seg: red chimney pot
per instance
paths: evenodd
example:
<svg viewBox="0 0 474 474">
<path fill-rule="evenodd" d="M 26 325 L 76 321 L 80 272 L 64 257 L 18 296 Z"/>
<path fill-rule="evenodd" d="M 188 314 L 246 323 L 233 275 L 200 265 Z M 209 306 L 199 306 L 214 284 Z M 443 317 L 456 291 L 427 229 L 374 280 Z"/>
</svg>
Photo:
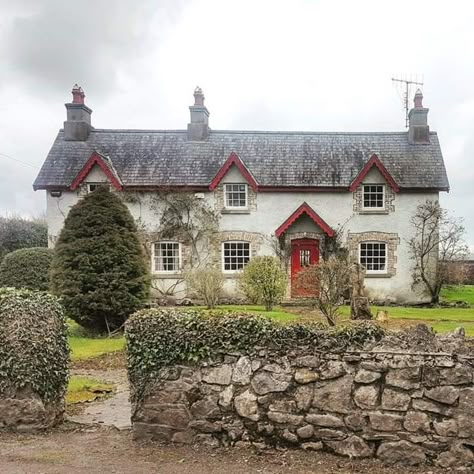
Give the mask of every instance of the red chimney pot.
<svg viewBox="0 0 474 474">
<path fill-rule="evenodd" d="M 84 104 L 85 93 L 84 92 L 82 88 L 76 84 L 75 84 L 72 90 L 73 99 L 72 103 L 77 104 Z"/>
</svg>

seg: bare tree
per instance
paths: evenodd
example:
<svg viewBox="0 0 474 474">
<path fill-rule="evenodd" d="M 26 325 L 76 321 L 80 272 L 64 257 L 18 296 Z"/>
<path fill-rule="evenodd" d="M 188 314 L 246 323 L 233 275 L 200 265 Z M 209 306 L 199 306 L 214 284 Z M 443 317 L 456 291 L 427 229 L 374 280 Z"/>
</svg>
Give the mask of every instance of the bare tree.
<svg viewBox="0 0 474 474">
<path fill-rule="evenodd" d="M 322 313 L 330 326 L 335 326 L 340 307 L 344 304 L 344 295 L 349 291 L 351 282 L 349 267 L 349 262 L 345 256 L 339 256 L 331 255 L 317 264 L 306 267 L 297 274 L 296 281 L 296 285 L 301 291 L 302 295 L 307 294 L 313 301 L 314 306 Z"/>
<path fill-rule="evenodd" d="M 468 252 L 468 248 L 463 239 L 465 230 L 461 219 L 450 216 L 447 211 L 440 206 L 438 201 L 428 200 L 418 206 L 416 211 L 410 219 L 415 231 L 414 237 L 408 241 L 411 257 L 414 262 L 413 285 L 423 284 L 429 292 L 432 303 L 437 304 L 439 300 L 440 291 L 448 276 L 448 261 L 464 259 Z"/>
</svg>

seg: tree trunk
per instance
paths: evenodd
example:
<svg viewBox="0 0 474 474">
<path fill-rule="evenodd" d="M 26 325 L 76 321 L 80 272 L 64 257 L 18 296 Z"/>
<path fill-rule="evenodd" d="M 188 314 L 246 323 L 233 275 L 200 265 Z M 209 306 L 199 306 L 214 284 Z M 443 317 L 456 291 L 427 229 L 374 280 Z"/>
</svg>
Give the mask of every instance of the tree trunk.
<svg viewBox="0 0 474 474">
<path fill-rule="evenodd" d="M 351 319 L 356 320 L 371 320 L 373 317 L 369 305 L 369 301 L 367 297 L 358 296 L 351 299 Z"/>
</svg>

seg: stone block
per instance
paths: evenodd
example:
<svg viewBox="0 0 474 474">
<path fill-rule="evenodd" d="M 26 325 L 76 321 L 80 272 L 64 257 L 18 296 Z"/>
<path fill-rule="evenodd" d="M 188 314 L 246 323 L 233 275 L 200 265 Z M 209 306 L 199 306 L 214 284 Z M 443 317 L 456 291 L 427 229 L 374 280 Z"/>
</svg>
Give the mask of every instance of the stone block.
<svg viewBox="0 0 474 474">
<path fill-rule="evenodd" d="M 320 370 L 320 375 L 322 380 L 327 380 L 337 378 L 342 376 L 347 373 L 344 363 L 339 361 L 327 361 L 321 365 Z"/>
<path fill-rule="evenodd" d="M 246 385 L 250 383 L 250 378 L 252 374 L 252 363 L 248 356 L 241 356 L 238 360 L 234 366 L 234 370 L 232 376 L 232 382 L 242 385 Z"/>
<path fill-rule="evenodd" d="M 398 431 L 402 429 L 403 417 L 398 415 L 378 412 L 374 412 L 369 414 L 369 419 L 371 427 L 375 430 L 380 431 L 389 432 L 394 431 Z"/>
<path fill-rule="evenodd" d="M 223 364 L 215 367 L 208 367 L 202 368 L 201 372 L 203 381 L 210 384 L 223 385 L 228 385 L 231 383 L 232 373 L 232 366 L 227 364 Z"/>
<path fill-rule="evenodd" d="M 396 369 L 390 370 L 387 374 L 385 379 L 386 385 L 401 388 L 407 390 L 414 389 L 418 389 L 420 386 L 421 376 L 421 372 L 420 367 L 408 367 L 410 368 Z"/>
<path fill-rule="evenodd" d="M 268 393 L 279 392 L 285 392 L 289 387 L 292 379 L 291 375 L 283 371 L 274 371 L 260 370 L 252 377 L 251 386 L 258 395 L 264 395 Z"/>
<path fill-rule="evenodd" d="M 459 397 L 459 389 L 452 386 L 439 386 L 441 387 L 436 387 L 429 390 L 425 390 L 424 395 L 425 397 L 438 402 L 449 405 L 453 405 L 457 401 Z"/>
<path fill-rule="evenodd" d="M 229 385 L 220 393 L 218 401 L 219 406 L 220 406 L 225 409 L 229 409 L 232 405 L 234 393 L 234 387 L 231 385 Z"/>
<path fill-rule="evenodd" d="M 317 381 L 320 378 L 318 373 L 314 371 L 307 368 L 298 368 L 295 372 L 295 381 L 300 384 L 306 384 Z"/>
<path fill-rule="evenodd" d="M 446 416 L 452 416 L 454 410 L 451 408 L 433 401 L 424 399 L 413 399 L 412 403 L 413 409 L 423 411 L 440 414 Z"/>
<path fill-rule="evenodd" d="M 458 425 L 455 419 L 448 419 L 443 421 L 434 421 L 433 424 L 434 429 L 437 435 L 444 437 L 452 437 L 458 435 Z"/>
<path fill-rule="evenodd" d="M 315 356 L 310 355 L 306 356 L 298 357 L 294 362 L 295 367 L 304 367 L 315 368 L 319 367 L 320 363 L 320 360 L 319 356 Z"/>
<path fill-rule="evenodd" d="M 249 419 L 253 421 L 259 421 L 260 417 L 258 409 L 257 396 L 250 391 L 251 390 L 247 390 L 242 393 L 234 398 L 234 406 L 238 414 L 243 417 Z"/>
<path fill-rule="evenodd" d="M 312 424 L 312 425 L 325 427 L 336 428 L 344 427 L 345 425 L 343 421 L 339 418 L 335 416 L 326 414 L 308 414 L 305 418 L 307 422 Z"/>
<path fill-rule="evenodd" d="M 459 438 L 474 438 L 474 417 L 471 413 L 470 415 L 461 415 L 457 417 L 458 433 Z"/>
<path fill-rule="evenodd" d="M 219 422 L 210 422 L 206 420 L 194 420 L 190 422 L 188 426 L 193 429 L 201 433 L 216 433 L 222 431 L 222 424 Z"/>
<path fill-rule="evenodd" d="M 304 439 L 308 439 L 312 437 L 314 433 L 314 428 L 312 425 L 308 424 L 297 429 L 296 432 L 299 438 Z"/>
<path fill-rule="evenodd" d="M 431 431 L 430 426 L 430 417 L 426 413 L 413 411 L 408 411 L 405 417 L 404 423 L 403 427 L 410 432 L 428 433 Z"/>
<path fill-rule="evenodd" d="M 380 386 L 372 384 L 368 385 L 362 385 L 356 388 L 353 395 L 354 402 L 359 408 L 366 409 L 371 409 L 376 407 L 379 403 L 379 398 Z"/>
<path fill-rule="evenodd" d="M 207 397 L 194 403 L 191 407 L 191 412 L 194 418 L 203 418 L 210 419 L 215 418 L 220 416 L 221 412 L 217 403 L 216 399 L 212 397 Z"/>
<path fill-rule="evenodd" d="M 349 413 L 352 408 L 351 394 L 353 381 L 353 377 L 347 374 L 346 376 L 330 381 L 323 385 L 316 386 L 314 390 L 313 402 L 313 406 L 322 410 L 338 413 Z"/>
<path fill-rule="evenodd" d="M 285 429 L 280 435 L 282 439 L 292 444 L 297 444 L 299 440 L 297 435 L 295 433 L 291 432 L 287 429 Z"/>
<path fill-rule="evenodd" d="M 313 436 L 318 439 L 325 440 L 331 440 L 336 439 L 334 440 L 344 439 L 347 435 L 345 432 L 328 428 L 320 428 L 314 430 L 314 434 Z"/>
<path fill-rule="evenodd" d="M 407 441 L 400 441 L 398 442 L 389 442 L 381 444 L 377 451 L 377 455 L 385 464 L 396 464 L 412 466 L 422 464 L 426 462 L 426 455 L 420 447 Z"/>
<path fill-rule="evenodd" d="M 295 413 L 296 411 L 296 402 L 293 400 L 283 399 L 279 399 L 281 400 L 273 400 L 269 405 L 269 410 L 272 411 L 284 412 L 291 413 Z"/>
<path fill-rule="evenodd" d="M 304 450 L 313 451 L 319 451 L 323 449 L 323 443 L 321 442 L 306 442 L 307 443 L 303 443 L 301 446 Z"/>
<path fill-rule="evenodd" d="M 471 384 L 473 381 L 473 370 L 465 366 L 459 364 L 452 368 L 440 369 L 440 383 L 444 385 L 458 385 Z"/>
<path fill-rule="evenodd" d="M 313 400 L 314 388 L 311 384 L 297 387 L 294 394 L 294 398 L 297 406 L 299 410 L 304 410 L 304 411 L 308 410 L 311 405 Z"/>
<path fill-rule="evenodd" d="M 381 378 L 381 373 L 379 372 L 371 371 L 363 369 L 360 369 L 356 374 L 354 378 L 355 383 L 368 384 L 373 383 Z"/>
<path fill-rule="evenodd" d="M 385 388 L 382 394 L 382 399 L 381 403 L 382 409 L 386 410 L 399 411 L 406 411 L 410 405 L 411 397 L 408 393 L 402 391 L 389 388 Z"/>
<path fill-rule="evenodd" d="M 346 416 L 344 420 L 346 425 L 350 430 L 355 431 L 362 431 L 367 424 L 367 417 L 361 413 L 356 413 Z"/>
<path fill-rule="evenodd" d="M 281 424 L 288 424 L 293 426 L 297 426 L 303 423 L 304 416 L 300 415 L 295 415 L 287 413 L 275 412 L 269 412 L 267 416 L 270 421 Z"/>
<path fill-rule="evenodd" d="M 343 440 L 337 441 L 326 441 L 327 446 L 331 448 L 334 452 L 340 455 L 347 456 L 351 458 L 363 458 L 372 457 L 374 453 L 374 448 L 369 445 L 361 438 L 355 435 L 352 435 L 347 438 Z"/>
</svg>

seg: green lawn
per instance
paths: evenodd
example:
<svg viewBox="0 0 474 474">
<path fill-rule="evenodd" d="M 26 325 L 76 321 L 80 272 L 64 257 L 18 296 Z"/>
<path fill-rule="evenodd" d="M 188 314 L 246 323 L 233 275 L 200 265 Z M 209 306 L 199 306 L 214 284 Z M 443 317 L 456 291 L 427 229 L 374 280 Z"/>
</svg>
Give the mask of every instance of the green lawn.
<svg viewBox="0 0 474 474">
<path fill-rule="evenodd" d="M 69 341 L 71 349 L 71 358 L 73 361 L 87 359 L 99 356 L 108 353 L 123 350 L 125 343 L 124 337 L 114 337 L 110 338 L 106 337 L 100 337 L 90 334 L 76 323 L 72 320 L 68 320 Z"/>
<path fill-rule="evenodd" d="M 279 306 L 275 306 L 272 311 L 266 311 L 264 306 L 258 305 L 222 305 L 217 307 L 217 309 L 227 310 L 231 311 L 253 313 L 265 316 L 270 318 L 276 320 L 283 322 L 287 322 L 297 320 L 300 316 L 296 314 L 286 311 Z"/>
<path fill-rule="evenodd" d="M 474 285 L 466 285 L 462 286 L 454 286 L 448 287 L 443 289 L 441 293 L 441 299 L 447 301 L 453 302 L 460 301 L 465 301 L 474 307 Z"/>
</svg>

